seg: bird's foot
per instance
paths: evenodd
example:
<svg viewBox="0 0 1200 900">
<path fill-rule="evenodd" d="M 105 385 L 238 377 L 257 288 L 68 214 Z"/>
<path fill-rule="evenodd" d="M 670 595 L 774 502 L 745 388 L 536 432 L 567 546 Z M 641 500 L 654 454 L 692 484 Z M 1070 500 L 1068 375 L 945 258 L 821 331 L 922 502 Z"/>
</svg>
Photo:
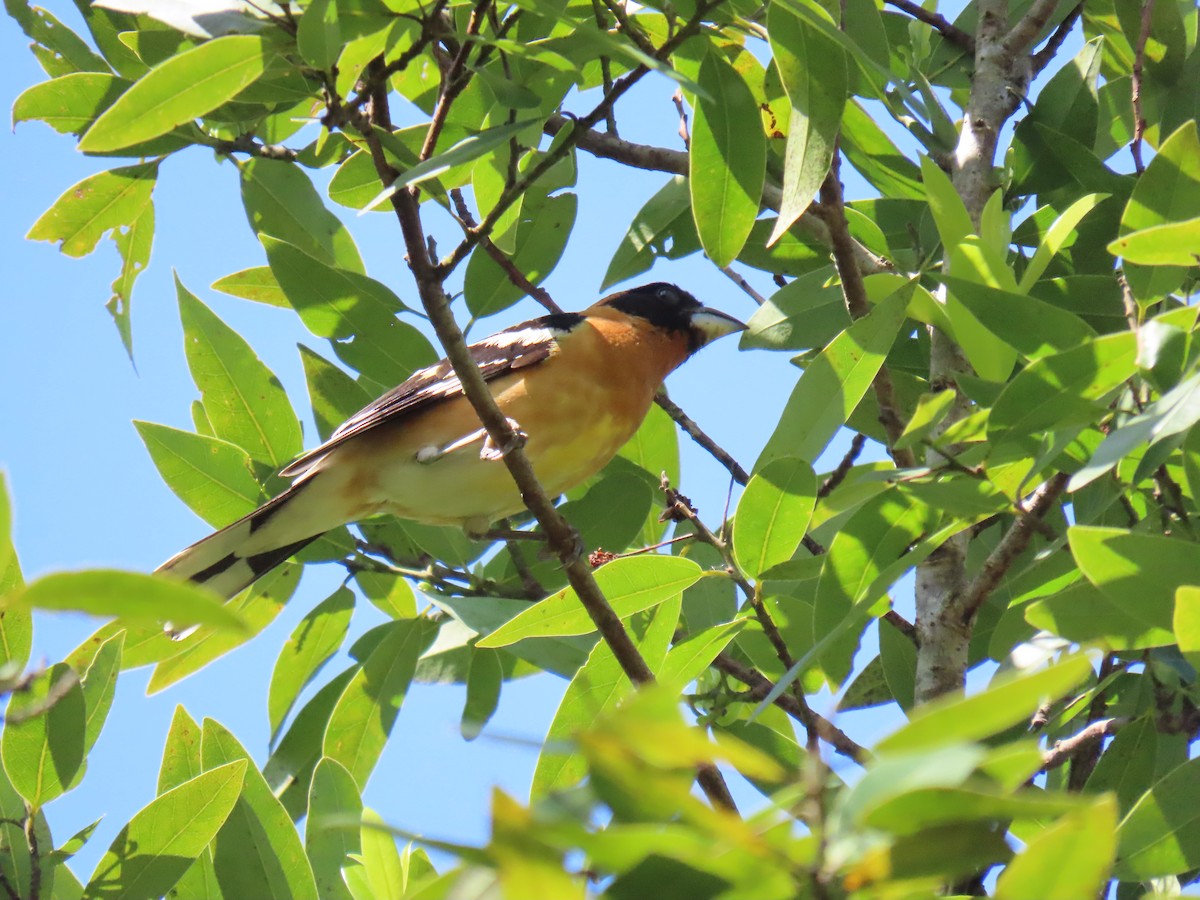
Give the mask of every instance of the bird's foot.
<svg viewBox="0 0 1200 900">
<path fill-rule="evenodd" d="M 527 440 L 527 434 L 522 430 L 517 422 L 511 418 L 506 417 L 506 421 L 512 432 L 512 436 L 503 446 L 499 446 L 495 443 L 490 435 L 486 435 L 483 447 L 480 452 L 480 459 L 487 461 L 497 461 L 502 459 L 516 448 L 524 446 Z"/>
</svg>

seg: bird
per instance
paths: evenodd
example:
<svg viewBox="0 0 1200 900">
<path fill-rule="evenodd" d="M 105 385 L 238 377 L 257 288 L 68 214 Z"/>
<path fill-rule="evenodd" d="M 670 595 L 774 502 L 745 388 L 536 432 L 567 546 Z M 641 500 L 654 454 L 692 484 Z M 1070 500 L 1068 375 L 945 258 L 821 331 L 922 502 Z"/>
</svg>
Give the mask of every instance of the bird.
<svg viewBox="0 0 1200 900">
<path fill-rule="evenodd" d="M 180 580 L 191 580 L 229 599 L 329 530 L 385 513 L 429 524 L 461 526 L 471 537 L 485 537 L 493 524 L 526 508 L 498 449 L 481 424 L 448 360 L 419 370 L 348 419 L 323 443 L 285 466 L 279 475 L 293 479 L 291 486 L 249 514 L 179 552 L 155 571 Z M 677 285 L 657 281 L 607 296 L 580 312 L 554 312 L 508 328 L 468 347 L 500 409 L 524 442 L 525 451 L 543 487 L 553 498 L 599 472 L 639 428 L 666 376 L 709 342 L 747 328 L 740 320 L 705 305 Z"/>
</svg>

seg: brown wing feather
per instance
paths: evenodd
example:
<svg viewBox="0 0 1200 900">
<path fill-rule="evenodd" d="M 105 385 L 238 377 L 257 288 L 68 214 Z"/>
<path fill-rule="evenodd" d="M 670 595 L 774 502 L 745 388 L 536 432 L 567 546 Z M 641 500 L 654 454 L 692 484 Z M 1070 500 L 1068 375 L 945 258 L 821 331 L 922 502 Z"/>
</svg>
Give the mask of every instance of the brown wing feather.
<svg viewBox="0 0 1200 900">
<path fill-rule="evenodd" d="M 337 446 L 385 423 L 391 423 L 463 394 L 462 387 L 448 360 L 442 360 L 435 364 L 417 371 L 401 384 L 382 395 L 338 427 L 326 442 L 296 459 L 279 473 L 285 477 L 301 476 Z M 545 316 L 506 329 L 468 348 L 486 382 L 510 371 L 541 363 L 557 350 L 557 338 L 578 326 L 585 318 L 572 312 Z"/>
</svg>

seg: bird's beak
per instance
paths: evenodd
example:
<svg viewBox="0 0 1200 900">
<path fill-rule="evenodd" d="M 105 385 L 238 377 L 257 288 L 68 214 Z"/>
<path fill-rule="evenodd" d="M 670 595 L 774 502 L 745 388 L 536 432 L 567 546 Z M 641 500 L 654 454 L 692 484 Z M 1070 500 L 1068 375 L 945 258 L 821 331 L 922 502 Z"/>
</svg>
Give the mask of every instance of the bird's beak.
<svg viewBox="0 0 1200 900">
<path fill-rule="evenodd" d="M 715 309 L 707 307 L 702 307 L 692 314 L 690 320 L 692 329 L 702 336 L 704 345 L 721 337 L 746 329 L 747 325 L 735 318 Z"/>
</svg>

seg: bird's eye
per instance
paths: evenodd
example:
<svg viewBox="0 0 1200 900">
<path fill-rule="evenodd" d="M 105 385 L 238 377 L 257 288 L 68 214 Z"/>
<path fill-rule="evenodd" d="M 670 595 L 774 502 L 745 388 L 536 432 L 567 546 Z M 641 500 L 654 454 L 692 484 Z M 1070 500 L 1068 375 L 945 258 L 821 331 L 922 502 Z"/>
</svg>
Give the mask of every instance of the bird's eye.
<svg viewBox="0 0 1200 900">
<path fill-rule="evenodd" d="M 672 303 L 677 302 L 678 299 L 674 291 L 668 287 L 661 287 L 656 293 L 657 298 L 666 302 Z"/>
</svg>

